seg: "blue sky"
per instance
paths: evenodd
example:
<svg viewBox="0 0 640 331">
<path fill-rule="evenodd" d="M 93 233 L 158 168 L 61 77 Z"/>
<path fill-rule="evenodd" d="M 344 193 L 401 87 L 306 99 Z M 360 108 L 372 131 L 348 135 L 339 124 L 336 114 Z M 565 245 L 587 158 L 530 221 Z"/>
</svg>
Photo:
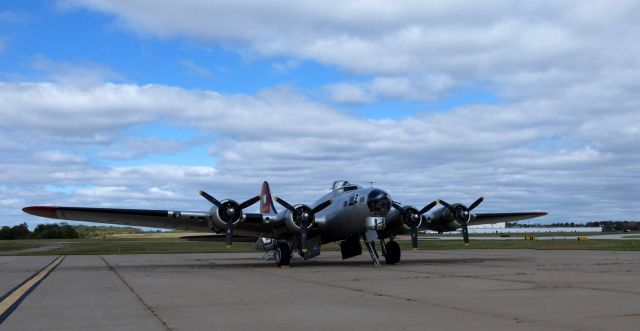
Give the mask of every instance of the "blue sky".
<svg viewBox="0 0 640 331">
<path fill-rule="evenodd" d="M 294 69 L 277 69 L 288 60 L 282 57 L 258 58 L 249 58 L 218 45 L 209 45 L 193 40 L 173 38 L 163 38 L 127 33 L 116 27 L 112 16 L 81 9 L 62 9 L 49 1 L 14 1 L 10 7 L 5 9 L 20 16 L 24 22 L 3 23 L 11 41 L 10 47 L 3 55 L 0 65 L 4 74 L 10 77 L 14 75 L 36 78 L 44 74 L 32 63 L 43 57 L 53 62 L 74 63 L 86 63 L 104 66 L 117 74 L 114 79 L 141 84 L 164 84 L 191 89 L 213 90 L 228 93 L 251 93 L 276 85 L 289 85 L 304 89 L 313 89 L 329 83 L 341 80 L 344 75 L 334 68 L 323 66 L 313 61 L 297 61 Z M 203 69 L 200 73 L 192 68 Z"/>
<path fill-rule="evenodd" d="M 543 210 L 551 212 L 544 222 L 634 218 L 632 203 L 639 198 L 637 171 L 638 101 L 635 89 L 639 71 L 638 50 L 631 42 L 639 33 L 633 2 L 604 6 L 600 2 L 530 5 L 491 3 L 477 8 L 461 1 L 441 6 L 425 4 L 337 2 L 330 4 L 283 4 L 275 0 L 258 5 L 242 1 L 201 3 L 197 1 L 172 2 L 71 0 L 67 1 L 7 1 L 0 3 L 0 99 L 2 103 L 0 199 L 8 225 L 27 220 L 19 210 L 23 205 L 48 204 L 203 209 L 203 204 L 192 192 L 208 187 L 223 196 L 254 194 L 263 178 L 272 181 L 273 188 L 300 201 L 312 201 L 336 178 L 376 182 L 407 203 L 420 204 L 437 197 L 453 201 L 471 201 L 484 194 L 486 211 Z"/>
<path fill-rule="evenodd" d="M 107 75 L 110 80 L 140 84 L 163 84 L 190 89 L 212 90 L 224 93 L 244 93 L 253 94 L 262 89 L 280 85 L 298 89 L 307 96 L 329 102 L 317 90 L 328 84 L 350 81 L 365 81 L 372 78 L 368 75 L 350 74 L 333 66 L 323 65 L 312 59 L 302 59 L 283 56 L 272 56 L 261 58 L 246 55 L 218 44 L 183 38 L 159 38 L 143 34 L 129 33 L 119 28 L 112 16 L 80 8 L 68 9 L 49 1 L 14 1 L 3 10 L 16 15 L 18 22 L 3 22 L 3 29 L 11 44 L 0 59 L 0 68 L 6 78 L 35 79 L 46 77 L 50 68 L 42 68 L 39 62 L 94 65 L 112 71 L 114 75 Z M 473 103 L 495 103 L 496 97 L 491 91 L 482 87 L 480 82 L 449 91 L 440 98 L 424 102 L 385 100 L 370 104 L 347 105 L 333 104 L 360 116 L 370 118 L 396 118 L 426 111 L 443 111 Z"/>
</svg>

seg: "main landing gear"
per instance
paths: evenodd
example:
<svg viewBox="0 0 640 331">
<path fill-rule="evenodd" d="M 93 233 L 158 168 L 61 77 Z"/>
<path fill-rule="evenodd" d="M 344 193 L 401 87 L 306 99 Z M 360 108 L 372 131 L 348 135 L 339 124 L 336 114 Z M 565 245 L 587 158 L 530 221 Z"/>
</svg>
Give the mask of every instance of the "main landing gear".
<svg viewBox="0 0 640 331">
<path fill-rule="evenodd" d="M 386 264 L 398 264 L 401 258 L 401 251 L 400 247 L 398 243 L 392 240 L 391 240 L 385 245 L 383 240 L 381 240 L 382 247 L 384 247 L 383 252 L 385 259 Z"/>
<path fill-rule="evenodd" d="M 360 240 L 364 241 L 366 247 L 375 266 L 379 266 L 380 265 L 378 253 L 375 246 L 375 242 L 363 235 L 361 237 L 357 235 L 353 235 L 340 243 L 342 258 L 345 259 L 362 254 L 362 248 Z M 380 246 L 386 263 L 391 265 L 399 263 L 401 256 L 401 250 L 399 244 L 391 238 L 386 242 L 384 238 L 380 238 Z"/>
<path fill-rule="evenodd" d="M 287 242 L 278 242 L 277 247 L 274 252 L 273 257 L 275 262 L 278 267 L 287 266 L 289 267 L 292 254 L 291 248 Z"/>
<path fill-rule="evenodd" d="M 398 243 L 391 239 L 386 244 L 384 239 L 380 239 L 380 243 L 382 248 L 382 255 L 384 256 L 386 264 L 391 264 L 391 265 L 399 263 L 401 256 L 401 251 L 400 247 Z"/>
</svg>

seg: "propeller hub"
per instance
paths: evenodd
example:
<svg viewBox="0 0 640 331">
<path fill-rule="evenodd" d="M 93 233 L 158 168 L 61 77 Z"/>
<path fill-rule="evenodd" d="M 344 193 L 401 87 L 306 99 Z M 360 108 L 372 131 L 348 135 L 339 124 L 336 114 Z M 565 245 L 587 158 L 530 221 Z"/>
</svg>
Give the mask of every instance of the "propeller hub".
<svg viewBox="0 0 640 331">
<path fill-rule="evenodd" d="M 236 212 L 241 209 L 238 203 L 232 200 L 226 200 L 222 202 L 221 206 L 218 210 L 218 214 L 221 220 L 225 223 L 234 223 L 240 219 L 241 213 Z"/>
<path fill-rule="evenodd" d="M 304 205 L 297 205 L 299 206 L 295 207 L 296 213 L 293 214 L 293 220 L 296 225 L 300 228 L 304 227 L 302 222 L 306 223 L 306 227 L 311 227 L 312 223 L 313 225 L 314 217 L 312 213 L 311 215 L 311 210 L 308 206 Z"/>
<path fill-rule="evenodd" d="M 419 227 L 421 222 L 421 216 L 417 210 L 415 208 L 411 207 L 405 207 L 404 212 L 404 224 L 411 229 Z"/>
</svg>

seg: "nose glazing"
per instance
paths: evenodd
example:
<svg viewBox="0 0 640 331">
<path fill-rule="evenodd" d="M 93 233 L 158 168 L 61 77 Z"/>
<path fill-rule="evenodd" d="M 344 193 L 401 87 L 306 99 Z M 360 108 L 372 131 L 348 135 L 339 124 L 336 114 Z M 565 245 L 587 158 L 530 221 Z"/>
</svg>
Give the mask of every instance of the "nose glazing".
<svg viewBox="0 0 640 331">
<path fill-rule="evenodd" d="M 376 215 L 386 215 L 389 211 L 391 207 L 391 199 L 389 195 L 385 192 L 381 190 L 375 189 L 369 193 L 367 200 L 367 205 L 370 211 Z"/>
</svg>

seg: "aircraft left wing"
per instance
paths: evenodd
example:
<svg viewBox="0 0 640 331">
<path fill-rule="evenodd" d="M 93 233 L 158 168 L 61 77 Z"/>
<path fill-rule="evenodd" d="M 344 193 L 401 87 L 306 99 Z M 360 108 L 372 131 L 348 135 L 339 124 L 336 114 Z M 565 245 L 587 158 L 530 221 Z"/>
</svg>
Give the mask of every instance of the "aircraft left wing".
<svg viewBox="0 0 640 331">
<path fill-rule="evenodd" d="M 469 225 L 478 225 L 499 223 L 506 222 L 511 222 L 529 219 L 544 216 L 548 214 L 545 212 L 520 212 L 516 213 L 477 213 L 472 215 Z"/>
<path fill-rule="evenodd" d="M 131 209 L 96 208 L 74 207 L 40 206 L 24 207 L 23 212 L 42 217 L 64 220 L 70 220 L 103 223 L 111 224 L 169 229 L 173 229 L 193 231 L 211 231 L 208 225 L 209 212 L 179 211 L 157 210 Z"/>
</svg>

